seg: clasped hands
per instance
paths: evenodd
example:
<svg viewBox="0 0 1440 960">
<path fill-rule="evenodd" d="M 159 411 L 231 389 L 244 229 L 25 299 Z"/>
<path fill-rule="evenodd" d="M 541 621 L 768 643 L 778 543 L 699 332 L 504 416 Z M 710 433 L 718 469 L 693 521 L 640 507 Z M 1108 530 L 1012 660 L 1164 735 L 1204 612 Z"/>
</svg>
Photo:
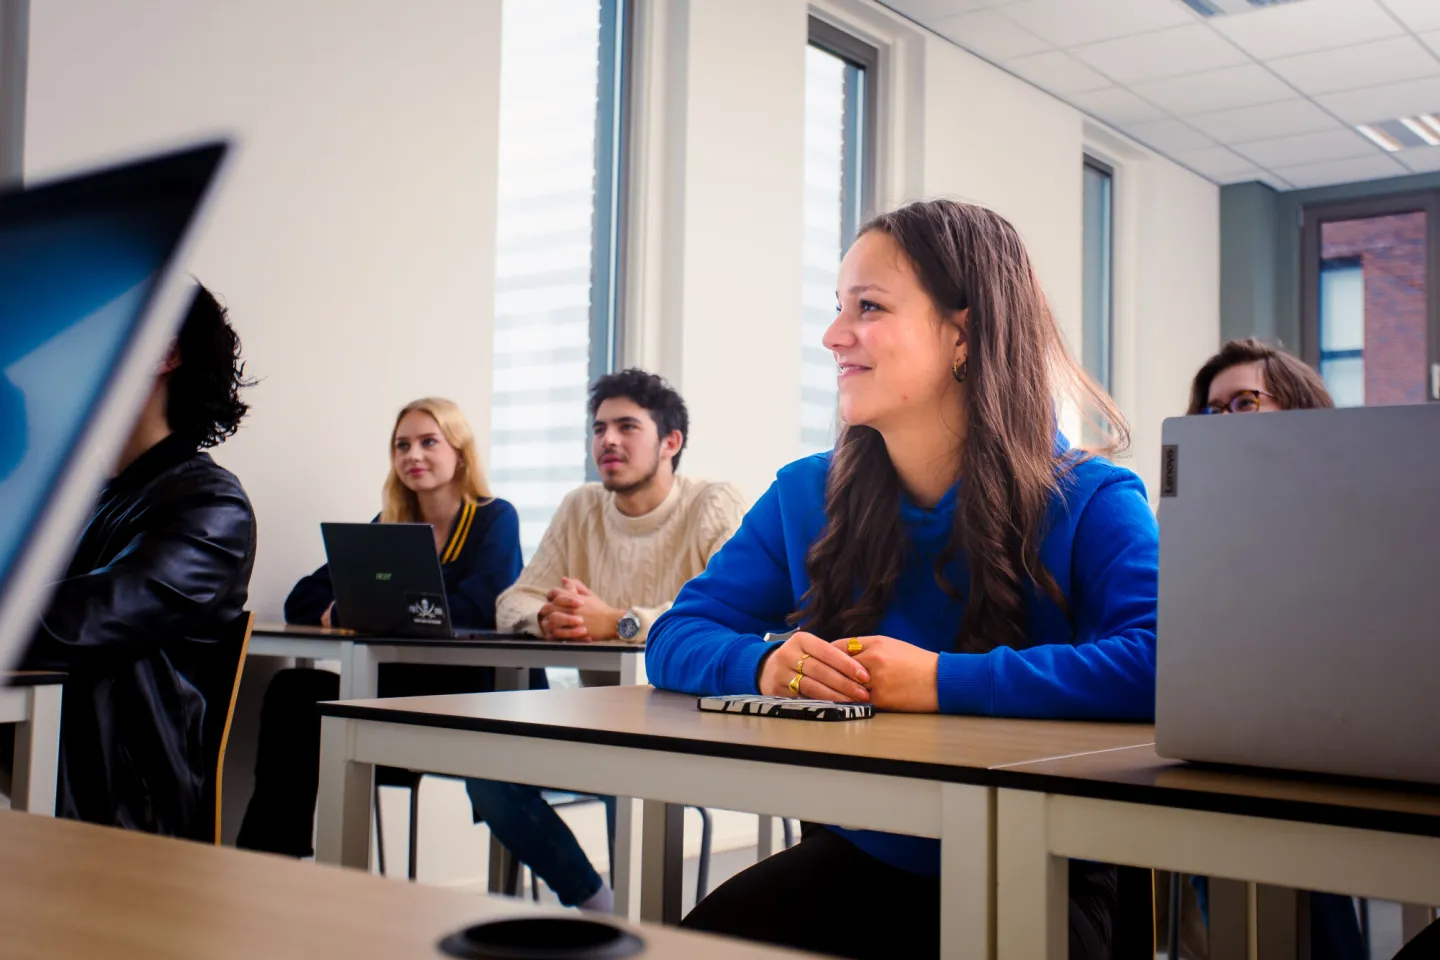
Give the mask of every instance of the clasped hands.
<svg viewBox="0 0 1440 960">
<path fill-rule="evenodd" d="M 566 577 L 561 581 L 561 587 L 547 592 L 547 602 L 538 613 L 538 625 L 545 639 L 589 642 L 615 639 L 618 635 L 618 624 L 625 611 L 610 606 L 578 579 Z"/>
<path fill-rule="evenodd" d="M 860 649 L 851 654 L 852 638 L 828 642 L 810 633 L 797 631 L 766 659 L 759 678 L 759 690 L 763 695 L 873 704 L 878 709 L 914 712 L 938 712 L 937 674 L 938 654 L 907 642 L 884 636 L 865 636 L 854 638 Z M 791 687 L 798 673 L 800 682 Z"/>
</svg>

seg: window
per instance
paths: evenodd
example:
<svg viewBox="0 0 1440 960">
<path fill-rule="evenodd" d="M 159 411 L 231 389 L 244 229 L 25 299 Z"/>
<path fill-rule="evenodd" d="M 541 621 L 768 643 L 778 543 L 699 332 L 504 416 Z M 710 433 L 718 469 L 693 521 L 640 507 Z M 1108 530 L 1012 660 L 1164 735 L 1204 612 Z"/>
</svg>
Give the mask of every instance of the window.
<svg viewBox="0 0 1440 960">
<path fill-rule="evenodd" d="M 502 22 L 499 163 L 491 451 L 491 480 L 497 494 L 514 503 L 520 516 L 522 549 L 529 560 L 563 495 L 593 475 L 585 407 L 589 382 L 613 368 L 618 352 L 619 253 L 626 0 L 527 0 L 504 3 Z"/>
<path fill-rule="evenodd" d="M 1108 391 L 1112 390 L 1113 286 L 1113 169 L 1099 161 L 1086 156 L 1083 167 L 1083 186 L 1082 321 L 1083 327 L 1082 364 L 1089 375 Z"/>
<path fill-rule="evenodd" d="M 811 18 L 805 71 L 803 292 L 801 330 L 801 409 L 799 447 L 801 456 L 831 449 L 835 440 L 837 393 L 835 361 L 820 340 L 834 318 L 838 264 L 865 217 L 873 211 L 875 105 L 878 51 L 822 21 Z"/>
<path fill-rule="evenodd" d="M 1429 191 L 1305 205 L 1300 210 L 1301 256 L 1301 349 L 1304 359 L 1318 369 L 1337 406 L 1417 404 L 1440 399 L 1440 285 L 1436 285 L 1440 256 L 1440 192 Z"/>
<path fill-rule="evenodd" d="M 1358 406 L 1364 404 L 1365 393 L 1363 348 L 1365 329 L 1365 299 L 1363 262 L 1361 258 L 1341 258 L 1323 261 L 1320 277 L 1319 339 L 1320 349 L 1319 370 L 1327 385 L 1337 406 Z"/>
</svg>

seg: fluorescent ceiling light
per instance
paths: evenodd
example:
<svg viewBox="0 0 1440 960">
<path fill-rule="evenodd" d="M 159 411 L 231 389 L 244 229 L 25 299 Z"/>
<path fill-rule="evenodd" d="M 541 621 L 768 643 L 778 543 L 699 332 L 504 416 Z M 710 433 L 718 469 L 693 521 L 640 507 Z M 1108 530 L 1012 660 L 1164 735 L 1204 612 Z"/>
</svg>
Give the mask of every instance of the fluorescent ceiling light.
<svg viewBox="0 0 1440 960">
<path fill-rule="evenodd" d="M 1367 124 L 1359 124 L 1355 129 L 1374 143 L 1388 152 L 1396 152 L 1402 149 L 1402 144 L 1390 135 L 1379 129 Z"/>
<path fill-rule="evenodd" d="M 1418 117 L 1419 121 L 1436 134 L 1440 136 L 1440 119 L 1432 114 L 1423 114 Z"/>
<path fill-rule="evenodd" d="M 1399 120 L 1405 127 L 1430 146 L 1440 145 L 1440 137 L 1426 125 L 1416 118 L 1404 117 Z"/>
</svg>

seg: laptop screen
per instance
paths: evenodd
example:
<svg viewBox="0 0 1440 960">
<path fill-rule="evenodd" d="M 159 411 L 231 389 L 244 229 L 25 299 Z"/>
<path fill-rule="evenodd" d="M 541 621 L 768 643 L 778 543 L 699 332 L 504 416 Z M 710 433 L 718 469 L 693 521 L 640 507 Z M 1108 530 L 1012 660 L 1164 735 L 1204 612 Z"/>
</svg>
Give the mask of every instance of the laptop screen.
<svg viewBox="0 0 1440 960">
<path fill-rule="evenodd" d="M 225 149 L 211 146 L 0 196 L 0 597 L 46 517 L 47 506 L 87 441 L 87 430 L 104 404 L 147 317 L 149 308 Z"/>
</svg>

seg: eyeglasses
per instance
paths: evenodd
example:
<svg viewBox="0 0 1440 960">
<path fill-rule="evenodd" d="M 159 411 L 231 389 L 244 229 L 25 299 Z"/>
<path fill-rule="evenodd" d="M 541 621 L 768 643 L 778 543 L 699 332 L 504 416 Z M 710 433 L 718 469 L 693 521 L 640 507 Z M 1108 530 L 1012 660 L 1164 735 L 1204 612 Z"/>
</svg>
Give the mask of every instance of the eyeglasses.
<svg viewBox="0 0 1440 960">
<path fill-rule="evenodd" d="M 1246 389 L 1239 391 L 1225 404 L 1213 402 L 1207 405 L 1201 410 L 1201 414 L 1210 415 L 1232 413 L 1252 413 L 1260 411 L 1260 397 L 1269 397 L 1274 399 L 1272 395 L 1263 391 Z"/>
</svg>

